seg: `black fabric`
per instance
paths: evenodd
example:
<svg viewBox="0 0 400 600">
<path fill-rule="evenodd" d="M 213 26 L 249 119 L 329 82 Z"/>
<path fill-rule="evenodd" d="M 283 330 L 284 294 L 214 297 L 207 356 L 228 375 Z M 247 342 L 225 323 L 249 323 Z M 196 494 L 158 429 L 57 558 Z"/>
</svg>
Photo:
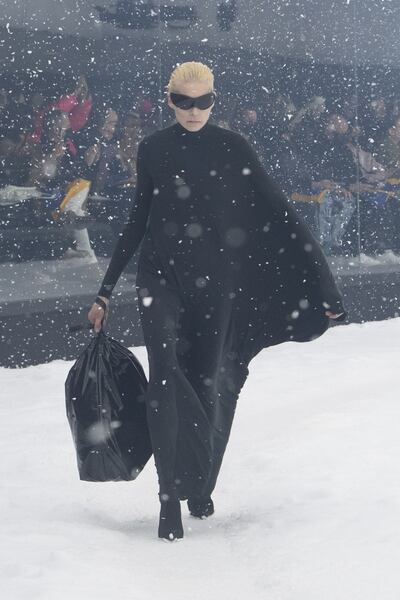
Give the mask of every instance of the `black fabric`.
<svg viewBox="0 0 400 600">
<path fill-rule="evenodd" d="M 142 240 L 136 283 L 142 327 L 148 353 L 150 373 L 147 394 L 147 415 L 161 491 L 172 497 L 209 496 L 214 488 L 232 425 L 238 395 L 246 379 L 250 360 L 263 348 L 287 341 L 310 341 L 325 332 L 330 324 L 324 310 L 344 312 L 341 297 L 321 248 L 297 213 L 264 170 L 253 147 L 242 135 L 208 122 L 199 132 L 190 132 L 178 123 L 147 136 L 139 145 L 137 162 L 138 184 L 131 215 L 117 244 L 98 294 L 109 298 L 122 271 Z"/>
</svg>

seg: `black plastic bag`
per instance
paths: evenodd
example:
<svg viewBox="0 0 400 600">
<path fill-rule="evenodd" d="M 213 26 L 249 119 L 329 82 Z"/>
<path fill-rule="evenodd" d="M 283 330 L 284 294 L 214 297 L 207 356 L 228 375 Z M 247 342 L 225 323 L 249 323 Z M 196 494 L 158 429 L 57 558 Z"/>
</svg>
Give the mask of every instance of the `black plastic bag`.
<svg viewBox="0 0 400 600">
<path fill-rule="evenodd" d="M 81 480 L 90 481 L 111 481 L 132 480 L 136 478 L 152 455 L 152 450 L 146 415 L 145 396 L 148 382 L 140 362 L 128 349 L 108 335 L 101 329 L 78 358 L 68 374 L 65 384 L 66 411 L 76 450 L 79 475 Z"/>
</svg>

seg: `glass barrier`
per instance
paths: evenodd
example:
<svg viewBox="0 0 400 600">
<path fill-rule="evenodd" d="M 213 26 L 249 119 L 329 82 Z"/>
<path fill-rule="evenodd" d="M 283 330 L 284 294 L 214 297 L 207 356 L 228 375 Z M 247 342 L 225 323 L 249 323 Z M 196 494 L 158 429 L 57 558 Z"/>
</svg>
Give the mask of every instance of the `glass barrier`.
<svg viewBox="0 0 400 600">
<path fill-rule="evenodd" d="M 47 0 L 25 0 L 16 6 L 10 1 L 2 34 L 2 75 L 1 96 L 0 249 L 3 301 L 61 297 L 96 293 L 119 233 L 128 216 L 134 197 L 136 181 L 136 154 L 139 141 L 160 124 L 159 103 L 161 81 L 158 26 L 151 11 L 130 2 L 120 2 L 114 7 L 104 2 L 102 7 L 72 0 L 57 3 Z M 135 270 L 134 260 L 127 272 Z"/>
<path fill-rule="evenodd" d="M 357 78 L 355 112 L 353 116 L 355 135 L 356 158 L 358 170 L 356 193 L 359 205 L 359 235 L 360 269 L 374 271 L 399 269 L 400 258 L 399 235 L 400 161 L 400 111 L 399 74 L 400 54 L 396 21 L 400 8 L 400 2 L 383 2 L 379 0 L 372 0 L 367 3 L 357 0 L 352 3 L 353 15 L 354 59 Z"/>
<path fill-rule="evenodd" d="M 175 64 L 189 60 L 203 61 L 213 69 L 218 97 L 210 119 L 218 125 L 237 130 L 253 142 L 267 171 L 274 177 L 314 233 L 337 272 L 356 273 L 396 268 L 400 263 L 399 233 L 400 139 L 398 80 L 399 51 L 395 24 L 400 5 L 396 2 L 342 0 L 332 3 L 324 0 L 221 2 L 102 0 L 95 4 L 74 1 L 26 0 L 17 3 L 5 1 L 5 26 L 1 27 L 0 144 L 0 277 L 3 291 L 0 302 L 96 292 L 113 248 L 134 200 L 137 146 L 143 136 L 174 121 L 174 113 L 165 102 L 165 87 Z M 130 286 L 137 262 L 135 258 L 118 285 L 118 292 Z"/>
</svg>

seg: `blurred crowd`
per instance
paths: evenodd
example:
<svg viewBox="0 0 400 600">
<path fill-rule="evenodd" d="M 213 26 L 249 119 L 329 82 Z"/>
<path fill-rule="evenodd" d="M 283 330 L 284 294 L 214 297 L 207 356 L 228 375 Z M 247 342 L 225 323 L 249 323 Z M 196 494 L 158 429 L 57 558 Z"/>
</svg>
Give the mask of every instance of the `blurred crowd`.
<svg viewBox="0 0 400 600">
<path fill-rule="evenodd" d="M 54 196 L 55 203 L 53 209 L 63 205 L 67 212 L 82 216 L 88 194 L 109 200 L 104 206 L 104 215 L 111 221 L 115 218 L 120 224 L 127 215 L 136 182 L 136 159 L 138 144 L 146 132 L 147 116 L 153 109 L 151 102 L 145 98 L 139 98 L 134 105 L 123 112 L 117 111 L 113 103 L 94 99 L 85 77 L 81 75 L 77 79 L 75 88 L 55 99 L 47 99 L 45 94 L 36 92 L 27 97 L 22 90 L 0 90 L 0 190 L 16 186 L 20 188 L 21 198 L 28 197 L 33 188 L 40 190 L 44 197 Z M 71 229 L 72 246 L 68 249 L 63 258 L 84 257 L 95 258 L 86 229 Z M 65 207 L 68 186 L 77 181 L 88 182 L 89 186 L 75 186 L 79 194 L 69 193 L 68 198 L 73 200 Z M 80 193 L 86 189 L 87 193 Z"/>
<path fill-rule="evenodd" d="M 106 191 L 114 186 L 134 185 L 136 181 L 135 163 L 138 142 L 143 135 L 142 126 L 143 114 L 149 107 L 141 105 L 138 110 L 129 110 L 121 116 L 110 103 L 95 104 L 84 76 L 79 76 L 75 90 L 49 103 L 42 93 L 34 93 L 27 99 L 21 91 L 15 94 L 0 90 L 0 153 L 1 157 L 0 184 L 29 185 L 56 185 L 70 181 L 76 176 L 88 177 L 92 183 L 93 192 Z"/>
<path fill-rule="evenodd" d="M 340 102 L 318 94 L 305 101 L 295 103 L 291 97 L 277 93 L 263 96 L 260 101 L 250 104 L 239 100 L 224 113 L 217 109 L 211 118 L 218 124 L 241 132 L 254 144 L 265 168 L 291 200 L 313 230 L 327 255 L 350 255 L 351 239 L 360 231 L 362 256 L 372 264 L 382 260 L 400 262 L 398 236 L 400 188 L 400 111 L 398 102 L 378 95 L 360 100 L 354 96 Z M 108 211 L 120 213 L 123 206 L 126 215 L 136 182 L 136 158 L 139 141 L 155 127 L 149 118 L 157 101 L 143 95 L 122 111 L 111 102 L 96 101 L 85 78 L 82 74 L 75 81 L 74 88 L 52 99 L 37 91 L 26 95 L 22 89 L 0 89 L 0 192 L 10 186 L 41 190 L 45 195 L 61 189 L 61 202 L 70 183 L 79 180 L 90 182 L 87 190 L 90 195 L 109 199 Z M 78 235 L 77 230 L 74 241 L 64 258 L 92 253 L 87 233 Z"/>
<path fill-rule="evenodd" d="M 400 262 L 399 228 L 400 222 L 399 206 L 400 196 L 400 113 L 399 102 L 377 95 L 367 98 L 348 97 L 344 102 L 316 94 L 309 101 L 297 106 L 289 96 L 277 94 L 265 101 L 243 107 L 238 104 L 229 124 L 231 128 L 238 129 L 256 144 L 261 159 L 267 171 L 294 202 L 297 209 L 315 233 L 327 255 L 347 255 L 354 233 L 360 232 L 362 259 L 369 264 L 377 264 L 383 259 L 387 262 Z"/>
</svg>

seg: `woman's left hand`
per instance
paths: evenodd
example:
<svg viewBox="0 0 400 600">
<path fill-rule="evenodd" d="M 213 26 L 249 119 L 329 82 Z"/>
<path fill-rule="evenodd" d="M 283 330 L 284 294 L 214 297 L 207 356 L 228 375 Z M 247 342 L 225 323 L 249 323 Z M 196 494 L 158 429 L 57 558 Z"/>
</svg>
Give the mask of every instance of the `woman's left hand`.
<svg viewBox="0 0 400 600">
<path fill-rule="evenodd" d="M 329 311 L 326 311 L 325 314 L 329 317 L 333 319 L 335 319 L 345 313 L 342 313 L 336 314 Z"/>
</svg>

